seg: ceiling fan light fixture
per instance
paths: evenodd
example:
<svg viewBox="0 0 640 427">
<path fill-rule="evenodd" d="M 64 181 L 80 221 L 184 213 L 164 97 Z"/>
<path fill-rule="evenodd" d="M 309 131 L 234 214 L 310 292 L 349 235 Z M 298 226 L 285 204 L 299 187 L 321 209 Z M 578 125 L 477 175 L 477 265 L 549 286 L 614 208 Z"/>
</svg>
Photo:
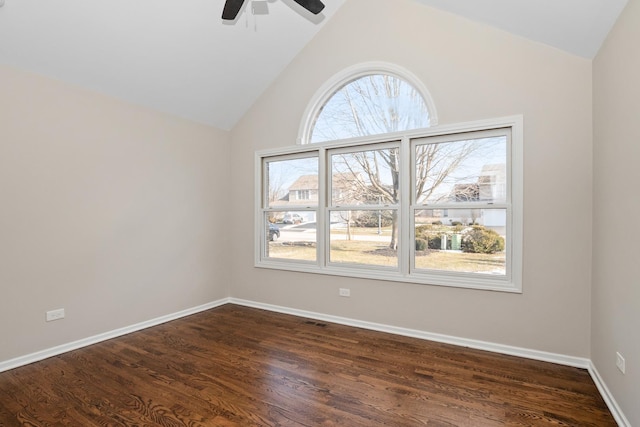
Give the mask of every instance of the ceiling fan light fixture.
<svg viewBox="0 0 640 427">
<path fill-rule="evenodd" d="M 254 0 L 251 5 L 252 7 L 252 13 L 255 15 L 265 15 L 269 14 L 268 1 L 264 0 Z"/>
</svg>

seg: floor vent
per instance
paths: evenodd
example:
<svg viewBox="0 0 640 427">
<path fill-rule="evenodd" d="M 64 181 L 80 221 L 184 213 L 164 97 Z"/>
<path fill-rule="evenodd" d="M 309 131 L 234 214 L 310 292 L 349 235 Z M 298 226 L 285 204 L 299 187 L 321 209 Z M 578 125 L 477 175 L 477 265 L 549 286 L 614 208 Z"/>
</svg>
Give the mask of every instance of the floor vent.
<svg viewBox="0 0 640 427">
<path fill-rule="evenodd" d="M 306 321 L 305 324 L 313 325 L 315 326 L 322 327 L 326 327 L 327 325 L 326 323 L 322 323 L 313 321 Z"/>
</svg>

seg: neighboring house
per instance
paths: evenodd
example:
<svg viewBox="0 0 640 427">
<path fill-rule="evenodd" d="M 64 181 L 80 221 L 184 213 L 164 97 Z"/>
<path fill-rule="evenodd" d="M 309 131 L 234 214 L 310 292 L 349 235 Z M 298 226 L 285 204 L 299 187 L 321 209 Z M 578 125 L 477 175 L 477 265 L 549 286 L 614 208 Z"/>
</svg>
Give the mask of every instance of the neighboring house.
<svg viewBox="0 0 640 427">
<path fill-rule="evenodd" d="M 483 202 L 494 202 L 498 203 L 506 200 L 507 193 L 506 182 L 506 171 L 505 164 L 491 164 L 483 166 L 480 175 L 475 183 L 464 183 L 455 185 L 449 195 L 449 201 L 457 203 L 463 203 L 480 201 Z M 502 210 L 460 209 L 446 209 L 442 211 L 442 222 L 446 224 L 454 222 L 460 222 L 464 224 L 474 223 L 495 229 L 502 234 L 506 225 L 506 213 Z"/>
<path fill-rule="evenodd" d="M 506 182 L 506 173 L 505 164 L 490 164 L 483 166 L 480 177 L 478 178 L 479 200 L 484 201 L 502 201 L 506 200 L 507 193 Z"/>
<path fill-rule="evenodd" d="M 296 205 L 303 205 L 311 201 L 316 202 L 319 200 L 318 193 L 318 179 L 317 175 L 302 175 L 288 188 L 288 198 L 289 204 Z"/>
<path fill-rule="evenodd" d="M 335 173 L 332 178 L 332 197 L 333 201 L 343 204 L 356 204 L 363 193 L 362 189 L 366 187 L 366 184 L 359 173 Z M 288 193 L 285 197 L 289 204 L 294 205 L 304 205 L 309 202 L 318 202 L 318 175 L 302 175 L 289 187 Z"/>
<path fill-rule="evenodd" d="M 368 186 L 360 173 L 335 173 L 332 177 L 331 191 L 333 203 L 335 205 L 354 205 L 361 204 L 366 194 L 369 194 L 366 190 Z"/>
<path fill-rule="evenodd" d="M 277 207 L 295 207 L 316 205 L 319 199 L 318 175 L 300 175 L 291 185 L 288 189 L 287 194 L 277 201 Z M 358 204 L 364 193 L 362 190 L 367 186 L 361 175 L 357 173 L 337 173 L 333 175 L 331 187 L 333 203 L 339 205 L 354 204 Z M 312 222 L 316 220 L 315 216 L 315 212 L 296 211 L 308 221 Z"/>
</svg>

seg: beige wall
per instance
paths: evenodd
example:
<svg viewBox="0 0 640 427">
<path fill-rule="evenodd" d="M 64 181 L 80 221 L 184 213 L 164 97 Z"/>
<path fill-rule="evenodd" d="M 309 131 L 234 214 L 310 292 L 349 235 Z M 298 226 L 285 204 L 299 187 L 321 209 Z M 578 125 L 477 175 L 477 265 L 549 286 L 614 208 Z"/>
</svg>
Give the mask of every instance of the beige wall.
<svg viewBox="0 0 640 427">
<path fill-rule="evenodd" d="M 229 138 L 228 133 L 80 90 L 53 80 L 0 66 L 0 362 L 16 357 L 200 305 L 228 296 L 226 213 L 220 206 L 227 197 Z M 66 308 L 66 319 L 45 324 L 45 310 Z"/>
<path fill-rule="evenodd" d="M 329 314 L 580 357 L 589 357 L 592 168 L 591 62 L 406 0 L 349 0 L 258 101 L 232 132 L 232 180 L 237 186 L 233 198 L 232 280 L 234 297 Z M 317 89 L 338 72 L 359 62 L 382 61 L 394 63 L 416 74 L 432 92 L 441 125 L 523 113 L 525 121 L 525 179 L 524 278 L 522 295 L 265 270 L 253 268 L 253 228 L 254 202 L 254 151 L 295 144 L 303 112 Z M 351 287 L 352 298 L 339 298 L 338 287 Z"/>
<path fill-rule="evenodd" d="M 640 212 L 640 197 L 636 184 L 640 179 L 640 128 L 637 123 L 640 116 L 640 52 L 637 47 L 640 36 L 640 2 L 631 0 L 594 61 L 594 193 L 592 342 L 591 351 L 592 360 L 627 417 L 631 425 L 640 427 L 640 334 L 639 330 L 640 320 L 640 229 L 637 224 Z M 618 350 L 625 358 L 627 367 L 626 375 L 622 375 L 615 367 L 615 354 Z"/>
<path fill-rule="evenodd" d="M 640 3 L 632 0 L 592 66 L 591 62 L 406 0 L 350 0 L 291 64 L 230 134 L 88 92 L 50 79 L 0 66 L 0 362 L 229 296 L 329 314 L 592 359 L 632 425 L 639 425 L 640 344 L 636 325 L 640 324 L 640 271 L 634 246 L 640 236 L 634 215 L 640 207 L 631 185 L 638 177 L 640 131 L 637 127 L 640 63 L 635 41 L 640 39 Z M 254 151 L 295 144 L 303 112 L 317 89 L 340 70 L 367 61 L 386 61 L 402 66 L 417 75 L 432 92 L 441 125 L 523 113 L 525 120 L 525 224 L 524 291 L 522 295 L 265 270 L 253 268 Z M 67 319 L 45 324 L 44 312 L 65 307 Z M 627 375 L 621 375 L 614 366 L 616 350 L 627 358 Z M 338 298 L 338 287 L 351 287 L 352 298 Z"/>
<path fill-rule="evenodd" d="M 640 199 L 631 187 L 639 177 L 640 131 L 635 122 L 640 114 L 640 58 L 635 41 L 640 40 L 640 2 L 631 0 L 594 63 L 406 0 L 350 0 L 256 103 L 231 134 L 139 107 L 0 65 L 0 362 L 217 300 L 229 296 L 351 318 L 575 356 L 591 358 L 631 425 L 640 425 L 640 411 L 636 404 L 640 391 L 640 342 L 636 326 L 640 323 L 640 268 L 635 244 L 640 238 L 634 214 L 640 211 Z M 253 265 L 254 151 L 294 144 L 305 108 L 318 88 L 342 69 L 367 61 L 386 61 L 402 66 L 417 75 L 432 92 L 441 125 L 522 113 L 525 119 L 525 243 L 523 295 L 256 269 Z M 45 310 L 66 308 L 65 320 L 45 323 Z M 622 375 L 615 367 L 616 350 L 626 357 L 627 375 Z M 352 298 L 338 298 L 338 287 L 351 287 Z"/>
</svg>

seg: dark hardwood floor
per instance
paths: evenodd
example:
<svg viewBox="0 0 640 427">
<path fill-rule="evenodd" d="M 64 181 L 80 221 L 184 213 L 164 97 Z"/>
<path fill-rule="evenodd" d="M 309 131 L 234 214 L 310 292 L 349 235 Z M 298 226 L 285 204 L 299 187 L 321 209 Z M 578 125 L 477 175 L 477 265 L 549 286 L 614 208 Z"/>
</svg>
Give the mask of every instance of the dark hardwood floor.
<svg viewBox="0 0 640 427">
<path fill-rule="evenodd" d="M 0 426 L 305 426 L 572 426 L 616 426 L 588 373 L 584 370 L 333 324 L 232 305 L 221 307 L 9 371 L 0 374 Z"/>
</svg>

